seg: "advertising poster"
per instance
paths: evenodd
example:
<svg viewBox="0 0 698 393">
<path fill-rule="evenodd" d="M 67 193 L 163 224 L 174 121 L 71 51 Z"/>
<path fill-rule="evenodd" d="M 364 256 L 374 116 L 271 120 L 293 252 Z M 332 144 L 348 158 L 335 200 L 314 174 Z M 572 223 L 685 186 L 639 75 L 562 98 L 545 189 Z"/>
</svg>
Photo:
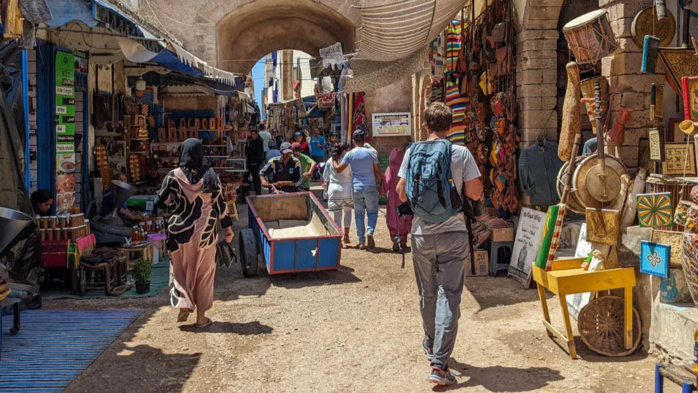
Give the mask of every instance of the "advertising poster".
<svg viewBox="0 0 698 393">
<path fill-rule="evenodd" d="M 374 137 L 387 136 L 407 136 L 411 135 L 411 117 L 410 113 L 380 113 L 372 115 L 372 129 Z"/>
<path fill-rule="evenodd" d="M 58 51 L 56 54 L 55 65 L 56 74 L 55 87 L 56 167 L 56 208 L 57 214 L 69 213 L 73 208 L 75 201 L 75 171 L 76 167 L 75 154 L 75 66 L 73 54 Z"/>
<path fill-rule="evenodd" d="M 532 275 L 532 266 L 541 245 L 541 240 L 546 219 L 546 212 L 537 211 L 529 208 L 523 208 L 521 214 L 515 236 L 515 240 L 508 275 L 523 284 L 526 289 L 530 286 Z"/>
</svg>

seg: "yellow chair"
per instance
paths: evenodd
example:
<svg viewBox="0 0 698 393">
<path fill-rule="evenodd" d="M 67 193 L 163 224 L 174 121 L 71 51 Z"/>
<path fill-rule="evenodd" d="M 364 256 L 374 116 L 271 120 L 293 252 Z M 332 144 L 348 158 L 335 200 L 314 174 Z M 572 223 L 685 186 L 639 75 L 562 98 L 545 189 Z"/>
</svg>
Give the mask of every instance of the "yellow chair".
<svg viewBox="0 0 698 393">
<path fill-rule="evenodd" d="M 539 296 L 543 310 L 544 324 L 549 337 L 555 335 L 567 343 L 571 359 L 577 359 L 576 348 L 572 331 L 566 295 L 581 293 L 604 291 L 618 289 L 624 289 L 625 298 L 624 307 L 624 333 L 625 348 L 630 349 L 633 344 L 633 314 L 632 289 L 636 284 L 634 268 L 617 268 L 592 272 L 585 271 L 581 266 L 584 258 L 577 259 L 554 260 L 551 271 L 546 271 L 533 265 L 533 278 L 537 285 Z M 566 335 L 555 329 L 551 323 L 545 293 L 545 289 L 558 296 L 566 329 Z"/>
</svg>

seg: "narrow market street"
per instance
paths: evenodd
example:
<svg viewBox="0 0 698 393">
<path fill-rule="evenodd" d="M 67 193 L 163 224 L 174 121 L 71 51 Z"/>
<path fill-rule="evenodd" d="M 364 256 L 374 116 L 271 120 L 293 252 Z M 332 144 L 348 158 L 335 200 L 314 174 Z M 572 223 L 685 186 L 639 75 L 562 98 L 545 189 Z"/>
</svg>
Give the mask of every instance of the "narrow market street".
<svg viewBox="0 0 698 393">
<path fill-rule="evenodd" d="M 176 312 L 169 306 L 167 293 L 144 300 L 46 301 L 44 309 L 84 309 L 137 308 L 145 311 L 91 366 L 66 389 L 65 393 L 118 392 L 423 392 L 433 389 L 426 381 L 427 362 L 420 345 L 422 334 L 411 254 L 406 254 L 406 268 L 401 270 L 401 256 L 388 250 L 389 240 L 386 229 L 382 224 L 376 232 L 377 246 L 375 252 L 343 249 L 340 271 L 274 276 L 263 273 L 252 279 L 243 278 L 238 265 L 217 271 L 214 305 L 210 314 L 215 323 L 205 332 L 175 322 Z M 547 392 L 612 393 L 649 392 L 653 385 L 654 359 L 640 352 L 619 361 L 595 354 L 579 344 L 581 360 L 573 360 L 546 335 L 541 320 L 540 306 L 535 289 L 523 291 L 520 284 L 510 278 L 466 277 L 458 339 L 451 364 L 459 379 L 454 391 L 474 392 Z M 562 325 L 558 303 L 550 301 L 553 324 Z M 678 388 L 667 386 L 666 393 L 679 392 Z M 243 215 L 235 228 L 248 221 Z M 384 222 L 384 206 L 378 222 Z"/>
</svg>

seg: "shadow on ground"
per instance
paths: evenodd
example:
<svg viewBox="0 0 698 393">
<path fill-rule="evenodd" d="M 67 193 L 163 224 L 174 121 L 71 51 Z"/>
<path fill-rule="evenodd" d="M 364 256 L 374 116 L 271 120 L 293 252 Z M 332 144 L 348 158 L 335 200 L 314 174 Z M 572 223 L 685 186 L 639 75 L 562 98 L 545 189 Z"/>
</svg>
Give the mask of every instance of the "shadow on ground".
<svg viewBox="0 0 698 393">
<path fill-rule="evenodd" d="M 131 347 L 125 344 L 132 340 L 141 327 L 147 323 L 156 311 L 152 310 L 145 312 L 84 372 L 65 389 L 64 393 L 89 393 L 98 392 L 102 393 L 139 392 L 166 392 L 171 393 L 182 392 L 185 384 L 200 361 L 202 353 L 180 354 L 167 354 L 161 349 L 145 345 L 139 345 Z M 128 374 L 128 378 L 123 377 Z"/>
<path fill-rule="evenodd" d="M 518 368 L 497 366 L 489 367 L 479 367 L 467 365 L 456 360 L 452 359 L 449 364 L 460 382 L 449 389 L 481 386 L 485 390 L 491 392 L 535 392 L 555 381 L 559 381 L 564 379 L 559 370 L 555 370 L 547 367 L 538 367 Z M 434 391 L 443 391 L 443 388 L 435 387 Z"/>
<path fill-rule="evenodd" d="M 258 321 L 243 323 L 224 322 L 214 321 L 211 325 L 205 328 L 196 328 L 193 324 L 187 325 L 182 325 L 178 328 L 183 332 L 198 333 L 223 333 L 236 334 L 246 336 L 253 335 L 268 334 L 272 333 L 273 329 L 272 327 L 262 324 Z"/>
<path fill-rule="evenodd" d="M 510 278 L 471 277 L 467 277 L 465 281 L 465 290 L 469 291 L 479 304 L 482 311 L 489 308 L 507 306 L 520 303 L 539 301 L 538 294 L 536 290 L 522 288 L 522 284 Z M 546 292 L 546 297 L 551 298 L 552 294 Z"/>
</svg>

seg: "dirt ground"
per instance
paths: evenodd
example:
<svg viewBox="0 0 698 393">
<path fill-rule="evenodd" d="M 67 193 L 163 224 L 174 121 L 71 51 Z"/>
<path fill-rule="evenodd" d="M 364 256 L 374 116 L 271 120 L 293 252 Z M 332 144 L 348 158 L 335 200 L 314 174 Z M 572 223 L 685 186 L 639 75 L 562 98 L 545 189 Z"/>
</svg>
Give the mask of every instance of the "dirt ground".
<svg viewBox="0 0 698 393">
<path fill-rule="evenodd" d="M 205 331 L 175 323 L 176 311 L 169 306 L 166 292 L 150 299 L 64 300 L 46 302 L 45 309 L 93 309 L 130 308 L 143 309 L 143 314 L 64 392 L 410 392 L 443 391 L 427 382 L 429 364 L 421 349 L 422 332 L 416 285 L 409 253 L 405 269 L 400 268 L 401 256 L 388 251 L 390 244 L 382 210 L 376 235 L 377 247 L 374 253 L 350 249 L 342 251 L 342 269 L 335 272 L 271 276 L 264 272 L 254 279 L 243 279 L 239 265 L 217 271 L 215 302 L 210 314 L 215 323 Z M 545 334 L 536 290 L 523 290 L 520 283 L 503 278 L 467 278 L 463 299 L 459 335 L 450 365 L 458 377 L 457 385 L 447 390 L 470 392 L 651 392 L 655 360 L 640 351 L 629 357 L 617 359 L 594 355 L 576 338 L 581 359 L 573 360 Z M 562 326 L 558 302 L 550 301 L 555 326 Z M 680 390 L 667 386 L 666 392 L 672 393 Z M 240 226 L 248 221 L 241 217 Z"/>
</svg>

